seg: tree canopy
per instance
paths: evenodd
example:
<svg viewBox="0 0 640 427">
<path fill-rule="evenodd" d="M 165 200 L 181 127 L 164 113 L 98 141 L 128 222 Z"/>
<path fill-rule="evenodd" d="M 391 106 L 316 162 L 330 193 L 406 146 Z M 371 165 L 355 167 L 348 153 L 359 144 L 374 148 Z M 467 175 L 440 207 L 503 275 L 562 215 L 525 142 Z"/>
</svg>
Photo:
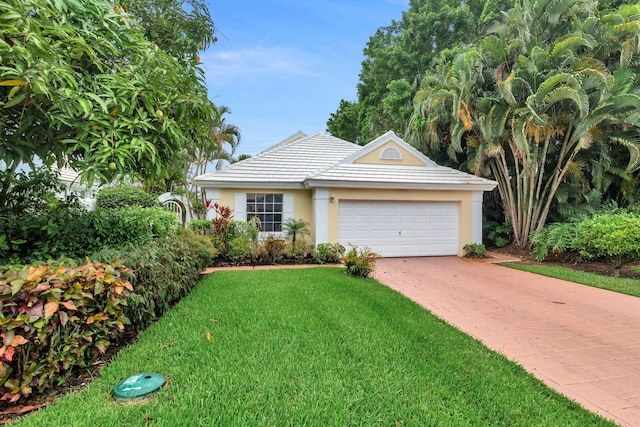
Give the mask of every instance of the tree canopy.
<svg viewBox="0 0 640 427">
<path fill-rule="evenodd" d="M 441 56 L 450 56 L 485 30 L 492 21 L 499 16 L 500 11 L 511 7 L 513 0 L 472 0 L 452 4 L 444 0 L 411 0 L 409 8 L 403 15 L 401 21 L 394 21 L 388 26 L 380 28 L 370 39 L 364 50 L 365 58 L 360 76 L 357 105 L 358 114 L 357 129 L 358 133 L 355 139 L 365 143 L 389 130 L 393 130 L 398 134 L 404 134 L 412 111 L 412 100 L 419 87 L 423 74 L 440 60 Z M 332 114 L 334 121 L 328 128 L 333 135 L 352 135 L 348 128 L 352 126 L 350 120 L 336 119 L 343 116 L 350 117 L 355 106 L 341 102 L 336 113 Z"/>
<path fill-rule="evenodd" d="M 87 2 L 76 0 L 1 0 L 0 29 L 0 160 L 5 163 L 8 172 L 0 190 L 0 207 L 10 183 L 11 173 L 22 163 L 31 163 L 38 157 L 46 166 L 55 163 L 73 165 L 89 181 L 98 180 L 108 182 L 118 175 L 128 174 L 145 178 L 160 176 L 164 173 L 164 166 L 182 152 L 185 143 L 207 139 L 213 113 L 213 104 L 209 101 L 198 63 L 192 58 L 189 62 L 176 51 L 182 48 L 179 40 L 166 51 L 158 47 L 162 38 L 150 42 L 138 25 L 143 17 L 131 17 L 123 7 L 105 0 Z M 213 40 L 205 33 L 197 42 L 201 44 Z M 184 52 L 194 54 L 195 46 L 186 46 Z"/>
<path fill-rule="evenodd" d="M 507 219 L 513 228 L 515 244 L 528 247 L 532 231 L 538 231 L 545 225 L 550 209 L 563 185 L 577 187 L 584 193 L 603 184 L 606 172 L 623 176 L 637 169 L 640 164 L 640 89 L 638 82 L 640 43 L 640 6 L 622 6 L 615 11 L 599 12 L 592 2 L 577 0 L 521 0 L 516 3 L 478 44 L 468 47 L 453 60 L 426 74 L 416 98 L 408 136 L 413 144 L 428 152 L 446 151 L 450 158 L 463 162 L 470 171 L 496 179 Z"/>
</svg>

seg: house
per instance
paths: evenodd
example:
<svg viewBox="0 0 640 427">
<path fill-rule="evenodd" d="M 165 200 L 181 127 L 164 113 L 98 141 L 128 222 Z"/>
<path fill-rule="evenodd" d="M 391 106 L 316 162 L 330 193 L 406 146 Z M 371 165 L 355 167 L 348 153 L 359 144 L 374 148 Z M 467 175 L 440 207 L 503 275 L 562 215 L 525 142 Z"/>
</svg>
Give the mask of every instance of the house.
<svg viewBox="0 0 640 427">
<path fill-rule="evenodd" d="M 469 243 L 480 243 L 482 239 L 482 207 L 483 193 L 496 188 L 496 182 L 436 164 L 392 132 L 386 133 L 363 147 L 325 134 L 307 135 L 300 132 L 251 158 L 197 177 L 196 183 L 205 190 L 208 201 L 233 208 L 236 220 L 244 221 L 253 216 L 260 217 L 263 234 L 284 237 L 282 224 L 287 218 L 303 219 L 310 224 L 313 244 L 341 242 L 347 249 L 351 246 L 367 247 L 383 257 L 417 256 L 464 255 L 463 247 Z"/>
<path fill-rule="evenodd" d="M 73 169 L 67 167 L 59 168 L 55 165 L 50 167 L 51 172 L 57 174 L 57 179 L 64 187 L 64 192 L 57 195 L 60 197 L 66 197 L 72 195 L 76 195 L 84 206 L 89 210 L 95 209 L 96 203 L 96 195 L 99 189 L 99 187 L 95 185 L 91 187 L 87 187 L 85 183 L 82 182 L 78 173 Z"/>
</svg>

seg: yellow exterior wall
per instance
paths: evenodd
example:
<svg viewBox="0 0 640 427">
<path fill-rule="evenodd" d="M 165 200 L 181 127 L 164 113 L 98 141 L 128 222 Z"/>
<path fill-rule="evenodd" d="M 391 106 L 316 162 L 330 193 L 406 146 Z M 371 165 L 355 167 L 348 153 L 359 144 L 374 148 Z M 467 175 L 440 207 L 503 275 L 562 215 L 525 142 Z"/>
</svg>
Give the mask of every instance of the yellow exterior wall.
<svg viewBox="0 0 640 427">
<path fill-rule="evenodd" d="M 340 200 L 361 200 L 384 201 L 427 201 L 450 202 L 459 202 L 459 229 L 458 256 L 464 256 L 463 246 L 473 241 L 473 233 L 472 224 L 473 220 L 472 197 L 472 191 L 431 191 L 409 190 L 354 189 L 334 188 L 329 190 L 330 197 L 335 198 L 329 204 L 328 219 L 329 224 L 328 237 L 329 243 L 336 243 L 339 239 L 339 230 L 338 226 L 339 216 L 339 206 Z"/>
<path fill-rule="evenodd" d="M 354 161 L 354 164 L 364 164 L 387 165 L 420 166 L 426 166 L 424 162 L 414 155 L 393 141 L 390 141 L 371 152 Z M 389 160 L 381 159 L 382 152 L 388 147 L 392 147 L 398 150 L 402 155 L 402 160 Z"/>
<path fill-rule="evenodd" d="M 271 193 L 294 194 L 294 219 L 302 219 L 309 223 L 310 234 L 309 239 L 310 243 L 315 241 L 313 205 L 313 190 L 270 189 L 268 188 L 262 189 L 250 188 L 252 189 L 234 188 L 220 188 L 220 205 L 229 207 L 235 211 L 235 193 Z"/>
</svg>

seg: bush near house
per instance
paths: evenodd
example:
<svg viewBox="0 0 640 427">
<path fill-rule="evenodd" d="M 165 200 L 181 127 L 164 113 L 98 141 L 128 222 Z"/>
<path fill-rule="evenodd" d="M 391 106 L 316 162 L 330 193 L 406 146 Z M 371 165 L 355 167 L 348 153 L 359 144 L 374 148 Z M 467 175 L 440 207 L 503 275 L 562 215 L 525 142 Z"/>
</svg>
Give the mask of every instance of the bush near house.
<svg viewBox="0 0 640 427">
<path fill-rule="evenodd" d="M 349 251 L 348 251 L 344 258 L 344 263 L 346 267 L 346 273 L 358 277 L 370 277 L 373 273 L 375 269 L 375 261 L 378 255 L 372 252 L 367 248 L 358 248 L 354 247 Z"/>
<path fill-rule="evenodd" d="M 315 262 L 319 264 L 332 264 L 341 262 L 344 255 L 345 250 L 344 246 L 338 243 L 333 244 L 329 243 L 322 243 L 317 245 L 312 255 Z"/>
<path fill-rule="evenodd" d="M 161 206 L 156 196 L 148 193 L 140 187 L 129 186 L 125 185 L 110 187 L 105 187 L 98 192 L 96 201 L 97 207 L 105 209 L 116 209 L 134 206 L 144 207 L 148 208 Z"/>
<path fill-rule="evenodd" d="M 62 384 L 75 366 L 85 366 L 122 334 L 129 322 L 124 312 L 127 297 L 132 288 L 130 270 L 118 263 L 105 264 L 89 263 L 79 266 L 61 264 L 7 268 L 0 268 L 0 336 L 2 340 L 0 348 L 0 401 L 15 402 L 25 396 L 40 393 L 55 383 Z"/>
</svg>

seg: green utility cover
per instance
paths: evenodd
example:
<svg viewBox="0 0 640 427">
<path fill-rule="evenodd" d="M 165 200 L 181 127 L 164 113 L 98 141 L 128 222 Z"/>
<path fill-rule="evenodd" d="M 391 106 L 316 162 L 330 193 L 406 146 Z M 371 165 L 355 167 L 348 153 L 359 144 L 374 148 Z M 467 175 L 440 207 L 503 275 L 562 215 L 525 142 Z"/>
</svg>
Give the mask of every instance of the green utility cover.
<svg viewBox="0 0 640 427">
<path fill-rule="evenodd" d="M 145 398 L 164 386 L 166 382 L 166 377 L 160 374 L 154 373 L 142 373 L 130 377 L 114 386 L 113 394 L 115 399 L 122 402 Z"/>
</svg>

